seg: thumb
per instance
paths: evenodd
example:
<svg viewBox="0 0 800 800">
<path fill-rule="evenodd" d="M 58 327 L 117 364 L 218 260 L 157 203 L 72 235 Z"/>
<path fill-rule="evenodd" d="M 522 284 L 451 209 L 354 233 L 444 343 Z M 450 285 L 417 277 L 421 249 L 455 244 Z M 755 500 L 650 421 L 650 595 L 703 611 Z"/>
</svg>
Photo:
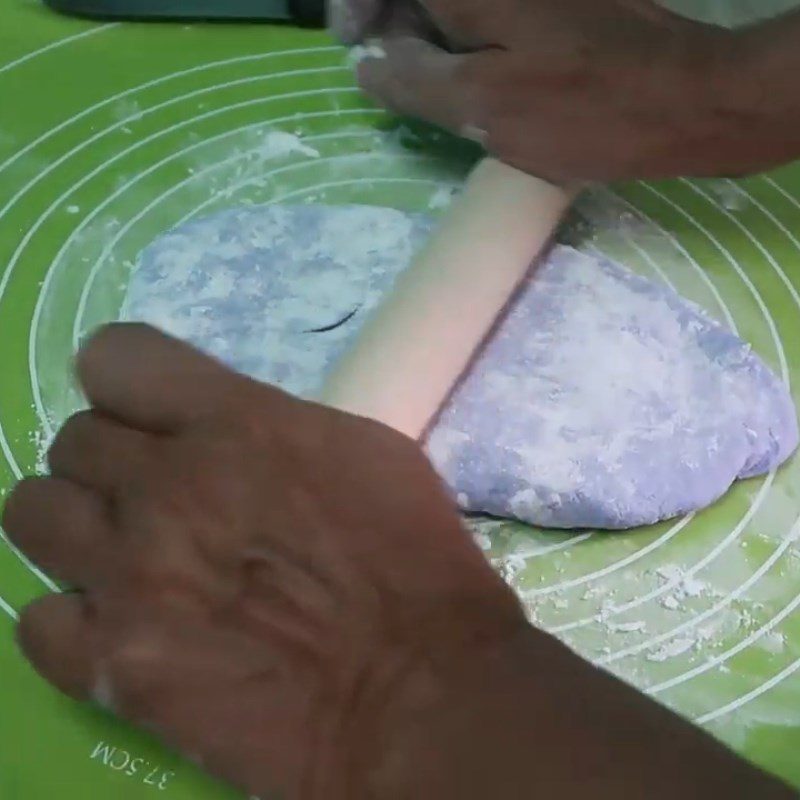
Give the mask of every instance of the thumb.
<svg viewBox="0 0 800 800">
<path fill-rule="evenodd" d="M 327 10 L 329 26 L 334 34 L 344 44 L 351 45 L 362 40 L 373 31 L 386 5 L 383 0 L 328 0 Z"/>
<path fill-rule="evenodd" d="M 378 47 L 372 46 L 357 67 L 358 81 L 363 90 L 395 113 L 418 117 L 467 138 L 481 140 L 480 110 L 481 106 L 480 76 L 486 65 L 486 61 L 495 58 L 495 52 L 489 51 L 472 54 L 453 54 L 439 48 L 427 41 L 411 36 L 383 40 Z"/>
</svg>

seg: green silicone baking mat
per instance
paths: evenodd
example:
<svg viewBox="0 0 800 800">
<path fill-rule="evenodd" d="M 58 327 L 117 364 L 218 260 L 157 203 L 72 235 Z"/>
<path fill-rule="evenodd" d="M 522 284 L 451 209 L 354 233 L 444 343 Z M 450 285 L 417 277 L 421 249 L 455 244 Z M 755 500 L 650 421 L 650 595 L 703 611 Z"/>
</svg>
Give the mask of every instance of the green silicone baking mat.
<svg viewBox="0 0 800 800">
<path fill-rule="evenodd" d="M 84 333 L 117 315 L 137 253 L 158 234 L 191 217 L 245 202 L 361 202 L 435 211 L 444 207 L 468 165 L 435 137 L 392 121 L 358 95 L 345 54 L 323 34 L 255 25 L 99 24 L 59 17 L 33 1 L 0 0 L 0 493 L 5 494 L 17 479 L 40 468 L 43 449 L 56 426 L 81 403 L 68 372 L 70 358 Z M 477 540 L 523 598 L 532 618 L 580 652 L 712 731 L 745 755 L 800 784 L 800 458 L 776 474 L 738 485 L 724 500 L 706 512 L 627 534 L 568 534 L 497 523 L 478 525 Z M 666 281 L 743 335 L 800 397 L 800 166 L 739 182 L 685 180 L 627 185 L 597 192 L 584 200 L 570 232 L 649 277 Z M 203 800 L 235 796 L 147 738 L 101 713 L 63 699 L 38 680 L 18 655 L 13 642 L 16 614 L 32 599 L 55 585 L 9 545 L 0 542 L 0 797 L 12 800 L 93 800 L 97 798 Z"/>
</svg>

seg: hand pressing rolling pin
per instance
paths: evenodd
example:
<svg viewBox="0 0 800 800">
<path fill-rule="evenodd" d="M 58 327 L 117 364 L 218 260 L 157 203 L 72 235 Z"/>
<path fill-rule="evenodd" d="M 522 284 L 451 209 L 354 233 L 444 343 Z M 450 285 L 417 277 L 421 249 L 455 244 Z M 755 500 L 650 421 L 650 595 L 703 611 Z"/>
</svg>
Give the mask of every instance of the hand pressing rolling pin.
<svg viewBox="0 0 800 800">
<path fill-rule="evenodd" d="M 334 407 L 381 421 L 414 438 L 421 437 L 498 318 L 519 283 L 542 252 L 574 195 L 575 179 L 713 171 L 715 163 L 737 171 L 793 150 L 786 142 L 799 140 L 796 123 L 793 134 L 775 133 L 774 116 L 753 117 L 764 96 L 760 88 L 769 61 L 800 66 L 797 48 L 767 59 L 763 44 L 772 29 L 769 25 L 741 34 L 690 22 L 647 0 L 537 0 L 529 3 L 507 0 L 488 5 L 480 0 L 339 0 L 331 5 L 331 22 L 344 41 L 378 44 L 365 49 L 357 70 L 361 85 L 394 110 L 414 114 L 483 143 L 494 156 L 480 164 L 447 217 L 413 265 L 400 276 L 392 293 L 363 328 L 358 341 L 329 376 L 320 400 Z M 743 79 L 734 70 L 735 57 L 758 69 L 755 79 Z M 795 42 L 800 41 L 800 13 L 792 18 Z M 750 125 L 734 124 L 747 111 Z M 772 139 L 753 141 L 754 130 Z"/>
<path fill-rule="evenodd" d="M 25 480 L 8 496 L 1 524 L 13 542 L 41 567 L 81 591 L 41 599 L 20 614 L 19 645 L 42 676 L 78 701 L 91 701 L 145 729 L 252 796 L 296 800 L 502 800 L 613 798 L 623 800 L 791 800 L 793 793 L 627 685 L 584 662 L 556 640 L 530 626 L 509 587 L 490 569 L 416 443 L 382 425 L 299 400 L 242 377 L 175 340 L 136 325 L 107 327 L 87 345 L 78 359 L 79 376 L 92 407 L 65 423 L 48 454 L 52 476 Z"/>
<path fill-rule="evenodd" d="M 800 11 L 744 29 L 732 31 L 689 21 L 648 0 L 408 0 L 334 0 L 329 11 L 333 28 L 347 44 L 379 39 L 387 57 L 366 59 L 358 66 L 362 88 L 396 111 L 419 117 L 483 143 L 492 155 L 525 171 L 557 183 L 687 175 L 739 175 L 781 164 L 800 156 L 800 99 L 794 78 L 800 70 Z"/>
</svg>

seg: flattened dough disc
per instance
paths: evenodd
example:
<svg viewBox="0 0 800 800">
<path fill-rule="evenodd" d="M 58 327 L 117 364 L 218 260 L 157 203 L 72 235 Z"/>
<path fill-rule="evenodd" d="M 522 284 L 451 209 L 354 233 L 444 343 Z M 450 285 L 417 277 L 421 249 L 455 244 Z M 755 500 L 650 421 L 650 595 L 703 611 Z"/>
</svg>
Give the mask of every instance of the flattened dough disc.
<svg viewBox="0 0 800 800">
<path fill-rule="evenodd" d="M 558 245 L 517 296 L 512 309 L 447 405 L 428 442 L 430 456 L 464 509 L 517 519 L 548 527 L 628 528 L 665 519 L 708 505 L 724 493 L 734 480 L 765 472 L 784 461 L 798 444 L 796 414 L 787 389 L 745 343 L 670 289 L 635 275 L 611 262 Z M 433 228 L 429 217 L 373 207 L 279 206 L 234 210 L 188 224 L 162 238 L 145 251 L 130 288 L 126 316 L 151 322 L 222 358 L 236 368 L 301 395 L 315 396 L 326 375 Z"/>
</svg>

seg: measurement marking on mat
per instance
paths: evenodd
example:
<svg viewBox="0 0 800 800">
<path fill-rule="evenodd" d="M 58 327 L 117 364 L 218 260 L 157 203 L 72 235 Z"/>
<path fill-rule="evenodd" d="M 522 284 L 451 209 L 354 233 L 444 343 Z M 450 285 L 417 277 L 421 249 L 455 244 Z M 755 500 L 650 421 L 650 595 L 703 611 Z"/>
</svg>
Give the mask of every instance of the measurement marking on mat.
<svg viewBox="0 0 800 800">
<path fill-rule="evenodd" d="M 91 760 L 95 761 L 112 770 L 123 774 L 128 777 L 137 779 L 141 783 L 159 791 L 166 791 L 175 775 L 175 773 L 148 759 L 136 756 L 125 749 L 117 747 L 105 741 L 100 741 L 95 746 L 90 756 Z"/>
</svg>

